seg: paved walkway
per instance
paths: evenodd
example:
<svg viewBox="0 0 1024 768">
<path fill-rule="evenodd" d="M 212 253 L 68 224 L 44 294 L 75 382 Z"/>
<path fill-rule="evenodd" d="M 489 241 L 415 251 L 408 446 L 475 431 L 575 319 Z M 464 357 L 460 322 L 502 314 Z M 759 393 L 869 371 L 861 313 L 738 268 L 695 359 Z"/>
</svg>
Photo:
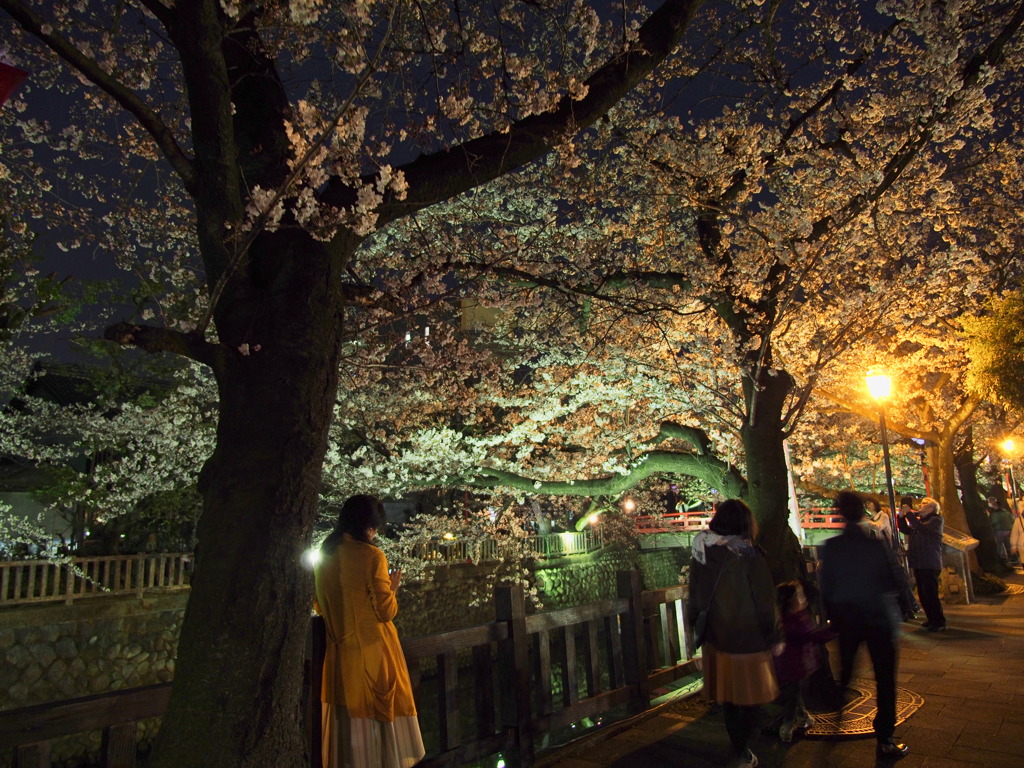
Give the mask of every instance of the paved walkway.
<svg viewBox="0 0 1024 768">
<path fill-rule="evenodd" d="M 945 606 L 949 629 L 944 633 L 930 633 L 907 622 L 901 644 L 898 680 L 901 695 L 921 705 L 897 726 L 896 735 L 910 746 L 910 754 L 898 762 L 899 768 L 1021 768 L 1024 764 L 1024 575 L 1009 576 L 1010 594 L 980 598 L 973 605 Z M 627 723 L 616 724 L 543 757 L 538 764 L 550 768 L 708 768 L 729 764 L 729 747 L 719 707 L 710 706 L 698 696 L 672 701 Z M 892 765 L 894 760 L 876 758 L 873 737 L 795 737 L 793 743 L 785 745 L 768 732 L 757 734 L 752 745 L 762 768 L 861 768 Z M 860 651 L 867 688 L 874 691 L 865 650 Z M 775 713 L 766 708 L 764 726 Z"/>
</svg>

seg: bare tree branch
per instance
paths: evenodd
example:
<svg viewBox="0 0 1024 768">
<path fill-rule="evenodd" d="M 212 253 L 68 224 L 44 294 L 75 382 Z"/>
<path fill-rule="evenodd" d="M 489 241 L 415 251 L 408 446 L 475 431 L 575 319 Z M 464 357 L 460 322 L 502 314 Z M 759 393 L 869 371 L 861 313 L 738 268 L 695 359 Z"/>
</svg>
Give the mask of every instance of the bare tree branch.
<svg viewBox="0 0 1024 768">
<path fill-rule="evenodd" d="M 136 346 L 150 353 L 161 352 L 169 352 L 196 360 L 209 366 L 215 371 L 220 370 L 222 357 L 227 350 L 221 345 L 211 344 L 196 333 L 185 333 L 161 327 L 141 325 L 127 322 L 120 322 L 105 328 L 104 338 L 125 346 Z"/>
</svg>

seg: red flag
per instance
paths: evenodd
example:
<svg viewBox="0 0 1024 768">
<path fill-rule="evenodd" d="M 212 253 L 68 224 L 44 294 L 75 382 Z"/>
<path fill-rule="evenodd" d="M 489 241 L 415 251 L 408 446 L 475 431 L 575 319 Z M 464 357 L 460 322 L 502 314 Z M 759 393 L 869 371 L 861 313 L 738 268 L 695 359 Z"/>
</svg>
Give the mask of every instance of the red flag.
<svg viewBox="0 0 1024 768">
<path fill-rule="evenodd" d="M 28 72 L 8 65 L 0 61 L 0 106 L 2 106 L 17 87 L 26 79 Z"/>
</svg>

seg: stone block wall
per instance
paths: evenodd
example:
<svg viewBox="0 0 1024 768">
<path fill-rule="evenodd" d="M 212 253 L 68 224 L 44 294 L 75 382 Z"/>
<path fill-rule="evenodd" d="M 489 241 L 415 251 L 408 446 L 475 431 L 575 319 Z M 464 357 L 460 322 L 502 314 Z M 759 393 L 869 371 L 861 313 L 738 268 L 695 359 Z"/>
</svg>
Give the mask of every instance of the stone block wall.
<svg viewBox="0 0 1024 768">
<path fill-rule="evenodd" d="M 0 667 L 0 689 L 6 691 L 0 709 L 10 709 L 45 702 L 173 680 L 177 640 L 187 594 L 183 592 L 149 599 L 100 598 L 80 601 L 73 605 L 40 605 L 0 611 L 0 652 L 4 662 Z"/>
<path fill-rule="evenodd" d="M 49 604 L 4 609 L 0 615 L 0 689 L 6 693 L 0 701 L 0 710 L 4 710 L 169 681 L 173 679 L 177 640 L 187 596 L 186 591 L 139 600 L 132 598 L 98 598 L 81 600 L 70 606 Z M 83 757 L 99 749 L 99 733 L 66 738 L 54 743 L 54 765 L 74 765 Z M 9 760 L 9 755 L 0 754 L 0 761 Z"/>
</svg>

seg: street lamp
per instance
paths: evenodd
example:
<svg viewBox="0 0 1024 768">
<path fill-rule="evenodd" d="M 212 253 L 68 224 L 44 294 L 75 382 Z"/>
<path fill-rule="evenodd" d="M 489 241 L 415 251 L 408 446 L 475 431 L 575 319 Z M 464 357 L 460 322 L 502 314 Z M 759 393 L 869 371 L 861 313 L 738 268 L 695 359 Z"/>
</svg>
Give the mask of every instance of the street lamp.
<svg viewBox="0 0 1024 768">
<path fill-rule="evenodd" d="M 1015 441 L 1011 438 L 1007 438 L 1002 445 L 1003 451 L 1007 458 L 1007 462 L 1011 497 L 1013 504 L 1013 513 L 1015 517 L 1019 515 L 1017 504 L 1016 485 L 1013 470 L 1012 456 L 1016 448 Z"/>
<path fill-rule="evenodd" d="M 891 395 L 892 387 L 891 377 L 882 373 L 869 373 L 866 377 L 867 386 L 871 395 L 879 405 L 880 411 L 880 428 L 882 441 L 884 464 L 893 536 L 894 543 L 899 540 L 897 536 L 896 505 L 886 425 L 885 402 Z"/>
</svg>

